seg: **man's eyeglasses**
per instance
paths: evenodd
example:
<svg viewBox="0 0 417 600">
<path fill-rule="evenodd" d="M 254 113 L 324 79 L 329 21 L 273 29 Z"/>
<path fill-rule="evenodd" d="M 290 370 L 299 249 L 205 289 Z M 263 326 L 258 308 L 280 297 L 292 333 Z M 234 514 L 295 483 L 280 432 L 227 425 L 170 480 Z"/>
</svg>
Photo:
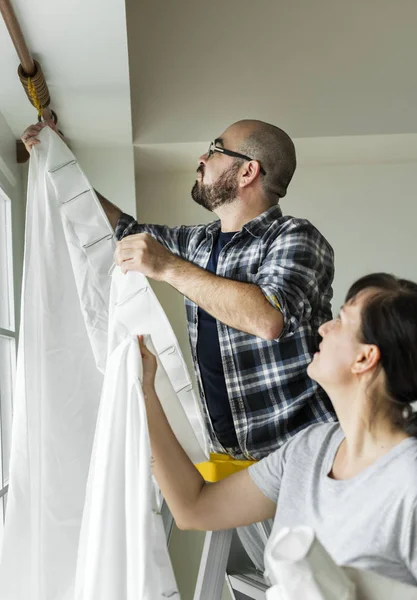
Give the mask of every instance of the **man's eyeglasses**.
<svg viewBox="0 0 417 600">
<path fill-rule="evenodd" d="M 215 141 L 211 141 L 207 154 L 209 158 L 216 152 L 225 154 L 232 157 L 239 158 L 249 161 L 256 160 L 246 155 L 230 150 L 224 148 L 216 145 Z M 261 164 L 257 161 L 260 165 L 260 171 L 263 175 L 267 175 Z"/>
</svg>

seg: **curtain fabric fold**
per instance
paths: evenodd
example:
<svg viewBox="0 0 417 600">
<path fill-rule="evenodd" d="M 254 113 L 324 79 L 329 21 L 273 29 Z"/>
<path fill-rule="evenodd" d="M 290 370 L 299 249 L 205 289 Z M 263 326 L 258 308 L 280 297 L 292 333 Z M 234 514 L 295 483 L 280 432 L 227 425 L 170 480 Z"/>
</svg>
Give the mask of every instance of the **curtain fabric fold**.
<svg viewBox="0 0 417 600">
<path fill-rule="evenodd" d="M 204 433 L 190 380 L 175 336 L 146 279 L 137 273 L 125 278 L 117 268 L 110 277 L 115 242 L 112 230 L 89 183 L 68 147 L 47 127 L 40 134 L 41 144 L 33 149 L 30 161 L 20 336 L 16 382 L 8 503 L 0 568 L 1 600 L 124 600 L 158 600 L 176 592 L 151 475 L 149 441 L 140 383 L 141 361 L 135 334 L 151 334 L 158 357 L 158 390 L 178 438 L 194 462 L 205 460 Z"/>
</svg>

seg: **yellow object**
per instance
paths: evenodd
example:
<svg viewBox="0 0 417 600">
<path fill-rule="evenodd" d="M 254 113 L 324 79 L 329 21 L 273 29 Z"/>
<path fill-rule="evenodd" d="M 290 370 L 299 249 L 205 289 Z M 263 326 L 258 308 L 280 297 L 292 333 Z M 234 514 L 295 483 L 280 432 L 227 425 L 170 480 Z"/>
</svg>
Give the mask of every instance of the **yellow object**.
<svg viewBox="0 0 417 600">
<path fill-rule="evenodd" d="M 271 295 L 267 297 L 271 302 L 278 310 L 282 312 L 281 310 L 281 306 L 279 302 L 278 301 L 277 297 L 275 295 Z"/>
<path fill-rule="evenodd" d="M 252 460 L 237 460 L 226 454 L 222 454 L 210 453 L 210 461 L 203 462 L 195 465 L 197 469 L 207 482 L 214 482 L 219 481 L 239 471 L 247 468 L 258 461 Z"/>
<path fill-rule="evenodd" d="M 31 99 L 33 104 L 38 111 L 39 118 L 40 117 L 42 117 L 43 111 L 43 109 L 39 99 L 37 95 L 36 89 L 30 77 L 28 77 L 28 93 Z"/>
</svg>

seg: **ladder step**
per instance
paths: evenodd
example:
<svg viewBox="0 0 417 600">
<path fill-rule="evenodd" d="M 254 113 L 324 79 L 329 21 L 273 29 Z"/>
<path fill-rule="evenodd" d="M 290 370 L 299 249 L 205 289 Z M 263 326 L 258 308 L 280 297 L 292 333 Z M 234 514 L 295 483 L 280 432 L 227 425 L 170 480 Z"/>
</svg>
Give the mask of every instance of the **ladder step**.
<svg viewBox="0 0 417 600">
<path fill-rule="evenodd" d="M 241 593 L 253 600 L 265 600 L 265 593 L 268 588 L 262 575 L 255 570 L 242 573 L 229 573 L 227 577 L 233 590 Z"/>
</svg>

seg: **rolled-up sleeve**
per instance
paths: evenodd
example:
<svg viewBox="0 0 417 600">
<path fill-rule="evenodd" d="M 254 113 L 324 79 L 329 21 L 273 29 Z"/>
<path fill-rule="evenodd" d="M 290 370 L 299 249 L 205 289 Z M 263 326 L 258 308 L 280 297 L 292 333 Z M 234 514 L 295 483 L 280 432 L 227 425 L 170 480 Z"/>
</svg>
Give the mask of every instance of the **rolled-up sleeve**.
<svg viewBox="0 0 417 600">
<path fill-rule="evenodd" d="M 267 300 L 282 313 L 284 321 L 284 328 L 280 337 L 282 338 L 295 332 L 302 322 L 310 319 L 313 313 L 323 302 L 326 297 L 331 298 L 331 286 L 334 274 L 334 257 L 332 248 L 318 230 L 307 221 L 299 220 L 286 231 L 282 231 L 278 237 L 271 242 L 266 256 L 257 274 L 256 283 L 262 290 Z"/>
<path fill-rule="evenodd" d="M 129 235 L 141 233 L 148 233 L 164 246 L 171 252 L 185 259 L 188 259 L 189 242 L 191 237 L 198 227 L 186 226 L 170 227 L 163 225 L 142 224 L 137 222 L 132 216 L 122 213 L 117 224 L 115 232 L 117 239 L 120 240 Z"/>
</svg>

